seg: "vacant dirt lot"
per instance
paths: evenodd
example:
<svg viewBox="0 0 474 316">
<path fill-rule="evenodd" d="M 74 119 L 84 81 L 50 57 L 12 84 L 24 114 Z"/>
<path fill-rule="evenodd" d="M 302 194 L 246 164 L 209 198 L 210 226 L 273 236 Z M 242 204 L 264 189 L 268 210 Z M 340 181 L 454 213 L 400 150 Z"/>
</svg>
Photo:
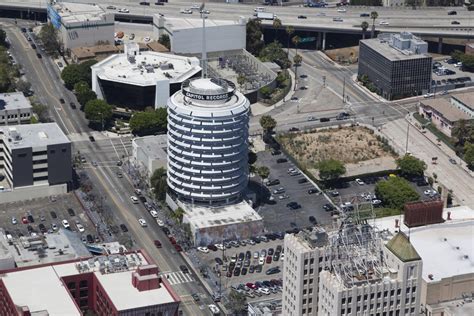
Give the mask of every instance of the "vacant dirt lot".
<svg viewBox="0 0 474 316">
<path fill-rule="evenodd" d="M 354 46 L 352 47 L 343 48 L 337 49 L 327 50 L 326 49 L 325 54 L 334 61 L 339 63 L 346 64 L 348 63 L 351 64 L 357 63 L 359 54 L 359 48 L 358 46 Z"/>
<path fill-rule="evenodd" d="M 374 135 L 373 131 L 365 127 L 356 126 L 354 127 L 330 128 L 306 133 L 292 133 L 280 136 L 281 145 L 296 159 L 307 169 L 314 169 L 319 161 L 329 159 L 336 159 L 341 161 L 346 164 L 358 164 L 363 161 L 376 159 L 377 163 L 380 163 L 380 159 L 385 157 L 389 160 L 393 161 L 393 156 L 390 151 L 390 147 L 381 138 Z"/>
</svg>

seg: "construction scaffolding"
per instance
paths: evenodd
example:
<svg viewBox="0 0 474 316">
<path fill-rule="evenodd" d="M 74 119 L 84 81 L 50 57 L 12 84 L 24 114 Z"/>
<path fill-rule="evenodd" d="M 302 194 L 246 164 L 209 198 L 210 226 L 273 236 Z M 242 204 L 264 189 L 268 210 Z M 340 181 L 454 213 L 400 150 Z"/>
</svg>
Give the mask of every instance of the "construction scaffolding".
<svg viewBox="0 0 474 316">
<path fill-rule="evenodd" d="M 380 281 L 387 270 L 387 266 L 384 260 L 383 253 L 383 246 L 381 236 L 375 228 L 367 223 L 367 220 L 359 221 L 355 221 L 350 217 L 345 219 L 336 233 L 331 235 L 329 239 L 329 248 L 331 253 L 329 260 L 329 268 L 339 281 L 343 285 L 348 288 L 359 286 L 364 283 L 368 284 Z"/>
</svg>

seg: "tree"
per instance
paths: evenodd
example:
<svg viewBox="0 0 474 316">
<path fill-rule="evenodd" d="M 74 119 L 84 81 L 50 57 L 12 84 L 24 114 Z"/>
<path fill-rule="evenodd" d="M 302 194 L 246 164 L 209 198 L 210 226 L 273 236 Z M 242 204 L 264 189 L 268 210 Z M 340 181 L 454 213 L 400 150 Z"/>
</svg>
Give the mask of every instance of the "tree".
<svg viewBox="0 0 474 316">
<path fill-rule="evenodd" d="M 292 41 L 296 48 L 295 55 L 297 55 L 297 51 L 299 43 L 301 42 L 301 38 L 297 35 L 295 35 L 292 39 Z"/>
<path fill-rule="evenodd" d="M 174 211 L 172 212 L 170 217 L 178 223 L 181 224 L 184 216 L 185 212 L 181 207 L 179 207 Z"/>
<path fill-rule="evenodd" d="M 451 54 L 451 57 L 458 62 L 460 62 L 464 54 L 462 51 L 458 50 L 454 50 Z"/>
<path fill-rule="evenodd" d="M 47 106 L 44 105 L 39 103 L 33 103 L 32 106 L 32 110 L 38 117 L 39 122 L 44 123 L 49 121 L 49 117 L 48 110 Z"/>
<path fill-rule="evenodd" d="M 155 170 L 150 178 L 150 184 L 151 188 L 153 188 L 154 195 L 157 200 L 162 202 L 166 200 L 167 184 L 167 173 L 165 168 L 161 167 Z"/>
<path fill-rule="evenodd" d="M 0 64 L 0 93 L 2 93 L 9 92 L 12 83 L 11 81 L 11 77 L 8 66 L 7 64 Z"/>
<path fill-rule="evenodd" d="M 90 88 L 92 80 L 91 75 L 91 66 L 98 62 L 95 60 L 89 60 L 79 64 L 72 64 L 68 65 L 63 69 L 61 73 L 61 77 L 65 84 L 68 89 L 72 90 L 76 84 L 82 81 L 87 83 Z"/>
<path fill-rule="evenodd" d="M 474 142 L 474 125 L 463 119 L 460 119 L 455 125 L 452 131 L 452 136 L 455 138 L 456 142 L 456 146 L 463 147 L 464 147 L 465 143 L 468 142 Z"/>
<path fill-rule="evenodd" d="M 6 32 L 2 29 L 0 29 L 0 45 L 2 46 L 6 46 Z"/>
<path fill-rule="evenodd" d="M 31 88 L 31 83 L 22 79 L 20 79 L 15 83 L 16 89 L 26 95 L 30 90 Z"/>
<path fill-rule="evenodd" d="M 83 106 L 89 102 L 89 101 L 97 99 L 97 96 L 95 92 L 91 90 L 89 86 L 86 82 L 82 81 L 80 81 L 74 85 L 74 90 L 79 103 Z"/>
<path fill-rule="evenodd" d="M 297 53 L 294 57 L 293 62 L 294 62 L 295 70 L 295 78 L 298 78 L 297 73 L 297 67 L 300 66 L 300 65 L 302 61 L 302 56 L 298 54 Z M 296 89 L 296 84 L 295 86 L 295 91 Z"/>
<path fill-rule="evenodd" d="M 474 144 L 467 142 L 464 146 L 464 160 L 470 170 L 474 170 Z"/>
<path fill-rule="evenodd" d="M 54 56 L 58 54 L 60 47 L 60 46 L 57 29 L 50 23 L 43 25 L 40 31 L 39 36 L 40 39 L 44 46 L 45 50 L 48 55 L 52 55 Z"/>
<path fill-rule="evenodd" d="M 368 22 L 364 21 L 361 24 L 362 33 L 362 37 L 363 41 L 365 39 L 365 35 L 367 30 L 369 26 Z"/>
<path fill-rule="evenodd" d="M 277 122 L 269 115 L 264 115 L 260 118 L 259 122 L 264 131 L 265 134 L 269 133 L 273 131 L 277 124 Z"/>
<path fill-rule="evenodd" d="M 97 127 L 101 126 L 101 129 L 104 130 L 105 126 L 109 123 L 112 118 L 113 112 L 112 113 L 113 107 L 103 100 L 95 99 L 97 100 L 92 100 L 86 103 L 84 111 L 86 117 L 89 121 L 91 125 Z"/>
<path fill-rule="evenodd" d="M 295 31 L 293 26 L 288 26 L 286 27 L 287 39 L 287 55 L 289 55 L 290 40 L 291 36 L 294 32 Z"/>
<path fill-rule="evenodd" d="M 270 174 L 270 169 L 268 167 L 264 166 L 259 166 L 256 171 L 261 179 L 263 180 L 268 178 Z"/>
<path fill-rule="evenodd" d="M 130 127 L 133 134 L 141 136 L 154 134 L 158 133 L 162 133 L 166 132 L 167 126 L 167 113 L 166 108 L 162 107 L 157 109 L 150 112 L 135 112 L 130 120 Z"/>
<path fill-rule="evenodd" d="M 260 87 L 259 91 L 263 98 L 266 99 L 270 98 L 271 95 L 273 91 L 273 89 L 268 86 L 265 86 L 261 88 Z"/>
<path fill-rule="evenodd" d="M 238 316 L 242 316 L 247 315 L 247 311 L 246 310 L 247 304 L 246 297 L 245 295 L 234 290 L 231 290 L 231 291 L 228 297 L 228 301 L 226 304 L 226 308 L 230 310 L 232 315 Z"/>
<path fill-rule="evenodd" d="M 380 181 L 376 184 L 375 191 L 377 197 L 382 200 L 385 206 L 391 208 L 401 210 L 405 203 L 419 200 L 419 195 L 409 182 L 403 178 L 399 177 L 390 177 L 388 180 Z"/>
<path fill-rule="evenodd" d="M 400 171 L 401 175 L 405 177 L 422 176 L 427 167 L 425 162 L 411 155 L 406 155 L 396 160 L 397 168 L 401 170 Z"/>
<path fill-rule="evenodd" d="M 269 61 L 277 63 L 278 65 L 284 69 L 288 68 L 291 66 L 291 62 L 288 58 L 288 56 L 282 48 L 282 46 L 279 42 L 275 41 L 265 46 L 260 52 L 259 58 L 263 61 Z"/>
<path fill-rule="evenodd" d="M 170 42 L 170 38 L 168 34 L 162 34 L 159 38 L 158 42 L 164 46 L 169 50 L 171 49 Z"/>
<path fill-rule="evenodd" d="M 264 42 L 262 39 L 263 34 L 261 27 L 261 21 L 257 19 L 250 19 L 246 25 L 246 48 L 252 55 L 259 56 L 261 51 L 264 46 Z"/>
<path fill-rule="evenodd" d="M 334 180 L 346 173 L 346 169 L 343 163 L 340 161 L 333 159 L 327 159 L 329 160 L 324 160 L 320 161 L 317 165 L 317 167 L 319 170 L 319 175 L 320 179 L 325 180 Z"/>
<path fill-rule="evenodd" d="M 371 38 L 373 38 L 375 34 L 375 21 L 378 17 L 378 13 L 376 11 L 372 11 L 370 14 L 370 19 L 371 17 L 373 24 L 372 22 Z"/>
<path fill-rule="evenodd" d="M 275 37 L 274 35 L 275 40 L 277 39 L 277 35 L 278 29 L 282 26 L 282 22 L 281 21 L 279 18 L 274 18 L 272 26 L 273 26 L 275 33 Z"/>
</svg>

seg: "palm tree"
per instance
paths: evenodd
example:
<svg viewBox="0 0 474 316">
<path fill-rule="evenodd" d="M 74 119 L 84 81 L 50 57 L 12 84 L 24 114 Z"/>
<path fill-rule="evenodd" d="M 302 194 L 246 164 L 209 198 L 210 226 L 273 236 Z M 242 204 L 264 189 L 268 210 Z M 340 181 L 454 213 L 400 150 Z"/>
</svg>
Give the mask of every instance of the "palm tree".
<svg viewBox="0 0 474 316">
<path fill-rule="evenodd" d="M 179 207 L 173 212 L 171 212 L 170 217 L 171 218 L 176 221 L 176 222 L 181 224 L 183 219 L 183 214 L 184 216 L 185 212 L 181 207 Z"/>
<path fill-rule="evenodd" d="M 289 55 L 289 48 L 291 35 L 294 33 L 294 27 L 292 26 L 288 26 L 286 27 L 287 39 L 287 55 Z"/>
<path fill-rule="evenodd" d="M 370 18 L 372 19 L 373 23 L 372 22 L 371 38 L 373 38 L 375 34 L 375 21 L 378 17 L 378 13 L 376 11 L 372 11 L 370 14 Z"/>
<path fill-rule="evenodd" d="M 366 31 L 367 30 L 369 26 L 368 22 L 364 21 L 361 23 L 362 33 L 362 37 L 363 41 L 365 39 L 365 35 Z"/>
<path fill-rule="evenodd" d="M 275 40 L 277 39 L 277 33 L 278 29 L 282 26 L 282 23 L 280 19 L 279 18 L 275 18 L 273 21 L 273 27 L 275 31 L 274 41 Z"/>
<path fill-rule="evenodd" d="M 302 56 L 298 54 L 297 53 L 294 57 L 293 62 L 294 62 L 295 70 L 295 78 L 298 78 L 297 73 L 297 67 L 301 64 L 302 60 Z M 296 84 L 295 86 L 295 91 L 296 89 Z"/>
<path fill-rule="evenodd" d="M 297 35 L 293 37 L 292 40 L 292 41 L 296 48 L 296 52 L 295 55 L 297 55 L 298 44 L 301 42 L 301 38 Z"/>
</svg>

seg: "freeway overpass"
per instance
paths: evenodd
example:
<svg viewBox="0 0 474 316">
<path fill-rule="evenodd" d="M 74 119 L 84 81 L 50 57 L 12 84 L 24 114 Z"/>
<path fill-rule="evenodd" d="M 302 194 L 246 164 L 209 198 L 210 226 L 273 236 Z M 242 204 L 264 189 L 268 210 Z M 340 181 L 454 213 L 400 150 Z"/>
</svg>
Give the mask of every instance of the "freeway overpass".
<svg viewBox="0 0 474 316">
<path fill-rule="evenodd" d="M 267 30 L 266 35 L 278 36 L 280 40 L 286 36 L 285 27 L 291 24 L 299 35 L 314 36 L 317 40 L 312 48 L 321 49 L 326 49 L 326 35 L 330 36 L 353 35 L 357 40 L 363 35 L 360 25 L 364 20 L 372 24 L 370 17 L 360 17 L 361 14 L 376 10 L 379 16 L 375 23 L 376 32 L 392 32 L 409 31 L 421 37 L 437 38 L 439 42 L 438 50 L 441 51 L 443 39 L 455 39 L 468 41 L 474 39 L 474 14 L 461 7 L 431 8 L 425 8 L 414 10 L 410 8 L 360 7 L 346 7 L 347 12 L 338 12 L 336 8 L 309 8 L 298 6 L 267 6 L 266 10 L 277 15 L 283 25 L 279 31 L 273 31 L 272 21 L 263 21 L 262 25 Z M 189 8 L 191 4 L 198 1 L 171 0 L 163 6 L 154 6 L 154 0 L 150 0 L 151 6 L 139 6 L 139 0 L 104 0 L 99 3 L 106 10 L 107 6 L 112 5 L 118 8 L 128 8 L 131 13 L 116 13 L 116 21 L 122 21 L 140 23 L 152 23 L 152 15 L 158 13 L 173 17 L 198 18 L 198 14 L 188 15 L 181 14 L 180 9 Z M 0 16 L 45 20 L 47 0 L 4 0 L 0 5 Z M 206 3 L 206 7 L 211 11 L 210 17 L 217 20 L 222 19 L 236 19 L 241 16 L 252 17 L 254 12 L 255 5 L 218 3 Z M 68 0 L 73 2 L 91 3 L 91 0 Z M 457 15 L 448 15 L 448 11 L 457 10 Z M 341 18 L 341 22 L 333 21 L 334 18 Z M 456 25 L 450 24 L 454 21 L 460 23 Z M 370 27 L 365 34 L 370 35 Z M 305 19 L 297 18 L 304 15 Z M 385 25 L 379 25 L 383 21 Z"/>
</svg>

